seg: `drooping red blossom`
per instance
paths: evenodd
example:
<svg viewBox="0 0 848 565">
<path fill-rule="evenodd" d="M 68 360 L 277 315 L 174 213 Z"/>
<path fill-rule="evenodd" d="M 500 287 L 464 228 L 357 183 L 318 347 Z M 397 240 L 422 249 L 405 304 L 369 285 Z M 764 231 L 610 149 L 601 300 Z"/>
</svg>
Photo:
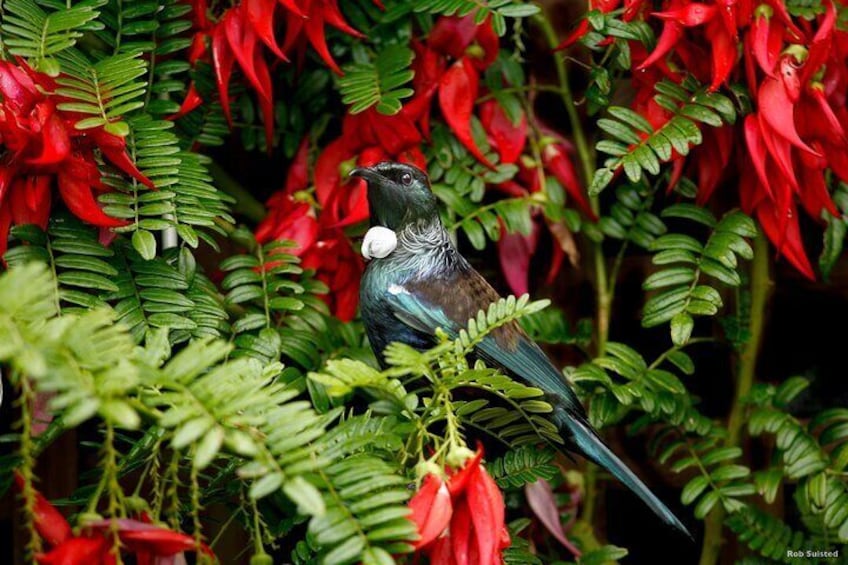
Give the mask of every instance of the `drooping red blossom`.
<svg viewBox="0 0 848 565">
<path fill-rule="evenodd" d="M 196 31 L 188 59 L 193 63 L 205 56 L 207 41 L 211 46 L 211 54 L 221 106 L 228 122 L 232 126 L 229 93 L 229 87 L 236 64 L 257 95 L 265 129 L 266 143 L 270 150 L 273 137 L 274 115 L 273 109 L 274 97 L 269 62 L 264 52 L 269 50 L 275 61 L 289 62 L 288 54 L 294 49 L 298 50 L 298 59 L 302 62 L 307 43 L 312 46 L 329 68 L 338 74 L 343 74 L 330 54 L 325 35 L 325 26 L 329 25 L 353 37 L 360 38 L 364 35 L 347 24 L 339 8 L 337 0 L 244 0 L 224 10 L 213 23 L 209 17 L 209 7 L 206 0 L 191 0 Z M 191 96 L 191 89 L 176 118 L 193 109 L 196 98 Z M 285 35 L 280 43 L 276 37 L 280 21 L 285 21 Z"/>
<path fill-rule="evenodd" d="M 659 34 L 655 48 L 647 54 L 639 41 L 630 41 L 635 99 L 632 108 L 646 118 L 655 129 L 662 127 L 673 115 L 653 101 L 655 83 L 664 78 L 678 83 L 685 73 L 672 71 L 674 67 L 689 72 L 714 91 L 731 80 L 744 80 L 753 98 L 753 113 L 736 123 L 715 129 L 702 124 L 703 143 L 684 157 L 674 150 L 671 155 L 672 173 L 669 190 L 685 172 L 698 182 L 698 203 L 706 202 L 722 182 L 735 177 L 725 172 L 735 163 L 740 167 L 738 186 L 742 210 L 757 217 L 769 238 L 782 255 L 806 277 L 815 277 L 800 236 L 798 209 L 802 208 L 817 221 L 824 212 L 839 215 L 828 191 L 829 170 L 842 180 L 848 178 L 848 141 L 845 134 L 848 123 L 845 94 L 847 86 L 848 33 L 837 28 L 835 2 L 823 1 L 824 13 L 814 18 L 793 18 L 782 0 L 768 0 L 762 3 L 747 2 L 667 0 L 658 5 L 645 2 L 629 2 L 625 9 L 625 21 L 641 18 L 650 23 L 659 23 Z"/>
<path fill-rule="evenodd" d="M 84 524 L 79 535 L 75 537 L 65 517 L 37 490 L 33 520 L 37 532 L 51 549 L 35 556 L 37 562 L 44 565 L 109 565 L 115 562 L 113 551 L 114 544 L 110 539 L 111 532 L 116 530 L 123 553 L 131 553 L 139 565 L 150 565 L 183 552 L 196 550 L 196 540 L 191 536 L 151 524 L 148 520 L 120 519 L 95 521 Z M 24 479 L 20 473 L 15 472 L 15 481 L 17 488 L 22 491 Z M 199 549 L 204 553 L 214 557 L 212 550 L 204 542 Z"/>
<path fill-rule="evenodd" d="M 447 483 L 440 477 L 434 474 L 429 474 L 424 479 L 420 488 L 409 502 L 409 506 L 412 511 L 410 518 L 418 527 L 419 539 L 415 543 L 416 548 L 426 547 L 445 531 L 449 524 L 453 509 L 450 492 L 447 487 Z"/>
<path fill-rule="evenodd" d="M 22 62 L 18 65 L 0 60 L 0 147 L 3 151 L 0 161 L 0 255 L 5 252 L 9 228 L 13 225 L 33 223 L 45 229 L 50 212 L 52 188 L 56 187 L 69 210 L 85 222 L 103 228 L 123 226 L 127 222 L 109 216 L 102 211 L 95 198 L 94 191 L 102 192 L 109 188 L 101 182 L 101 175 L 95 159 L 95 151 L 124 173 L 151 188 L 154 184 L 140 172 L 126 152 L 125 140 L 101 127 L 79 130 L 74 126 L 84 116 L 57 108 L 65 99 L 54 93 L 57 84 L 52 78 L 32 70 Z"/>
<path fill-rule="evenodd" d="M 541 208 L 533 211 L 533 225 L 530 234 L 508 233 L 503 225 L 498 243 L 498 256 L 502 271 L 513 294 L 521 295 L 529 291 L 529 265 L 539 245 L 543 222 L 554 244 L 545 280 L 549 285 L 559 272 L 567 256 L 574 258 L 573 242 L 565 225 L 544 220 Z M 542 149 L 542 168 L 545 174 L 553 176 L 563 186 L 570 201 L 591 221 L 597 221 L 597 217 L 588 201 L 583 184 L 580 180 L 573 161 L 573 151 L 568 141 L 550 129 L 542 127 L 543 133 L 552 140 Z M 538 166 L 525 160 L 518 160 L 518 172 L 514 179 L 495 187 L 515 198 L 542 191 Z"/>
<path fill-rule="evenodd" d="M 317 241 L 319 227 L 316 215 L 308 202 L 297 199 L 296 193 L 306 189 L 308 184 L 308 137 L 302 140 L 294 159 L 288 170 L 284 189 L 273 194 L 267 202 L 268 213 L 256 228 L 255 237 L 260 244 L 276 240 L 291 240 L 297 245 L 286 251 L 299 257 Z"/>
<path fill-rule="evenodd" d="M 288 171 L 284 189 L 275 193 L 267 202 L 268 214 L 256 229 L 255 236 L 260 243 L 283 239 L 291 240 L 297 245 L 286 252 L 300 257 L 303 269 L 315 269 L 316 278 L 327 285 L 328 293 L 321 296 L 336 317 L 344 321 L 349 321 L 355 316 L 358 305 L 359 282 L 363 269 L 363 262 L 339 227 L 339 218 L 335 216 L 328 218 L 327 214 L 334 214 L 326 208 L 318 216 L 309 201 L 299 198 L 298 192 L 306 190 L 309 182 L 308 137 L 303 139 Z M 338 198 L 332 194 L 327 198 Z M 316 164 L 316 181 L 318 168 Z"/>
<path fill-rule="evenodd" d="M 472 135 L 471 121 L 480 87 L 480 75 L 497 59 L 499 40 L 488 17 L 478 26 L 473 13 L 462 17 L 443 17 L 438 20 L 425 41 L 414 41 L 412 45 L 415 52 L 413 87 L 415 94 L 404 106 L 404 114 L 417 125 L 425 137 L 429 137 L 430 108 L 433 98 L 437 96 L 442 116 L 456 137 L 476 158 L 489 167 L 493 166 L 478 147 Z"/>
<path fill-rule="evenodd" d="M 316 242 L 302 254 L 302 265 L 304 269 L 315 269 L 316 278 L 326 284 L 329 290 L 327 294 L 321 296 L 335 316 L 343 321 L 350 321 L 355 317 L 358 306 L 360 278 L 364 269 L 362 257 L 353 249 L 350 241 L 340 229 L 325 229 L 320 233 Z"/>
<path fill-rule="evenodd" d="M 497 485 L 481 464 L 483 452 L 479 447 L 477 453 L 465 462 L 462 468 L 448 475 L 447 481 L 431 474 L 425 478 L 421 488 L 411 500 L 409 504 L 412 510 L 411 518 L 418 527 L 420 538 L 415 545 L 416 549 L 427 554 L 432 565 L 498 565 L 503 563 L 502 551 L 510 545 L 509 535 L 505 527 L 505 507 L 503 497 Z"/>
<path fill-rule="evenodd" d="M 35 503 L 33 509 L 33 522 L 37 532 L 46 543 L 52 546 L 60 544 L 72 536 L 72 532 L 70 526 L 64 516 L 45 498 L 41 492 L 35 490 Z M 20 492 L 23 492 L 25 480 L 21 472 L 15 471 L 14 476 L 15 485 Z"/>
<path fill-rule="evenodd" d="M 480 105 L 480 116 L 481 122 L 490 139 L 490 143 L 497 152 L 501 163 L 511 164 L 516 162 L 524 151 L 527 140 L 527 117 L 522 110 L 516 123 L 512 121 L 499 103 L 495 100 L 488 100 Z"/>
</svg>

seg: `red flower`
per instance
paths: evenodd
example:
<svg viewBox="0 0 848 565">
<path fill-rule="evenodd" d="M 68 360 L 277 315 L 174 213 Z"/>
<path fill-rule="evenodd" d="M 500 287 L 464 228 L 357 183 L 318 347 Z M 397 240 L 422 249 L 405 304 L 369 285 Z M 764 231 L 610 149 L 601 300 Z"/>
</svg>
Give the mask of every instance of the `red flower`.
<svg viewBox="0 0 848 565">
<path fill-rule="evenodd" d="M 207 38 L 211 40 L 211 51 L 221 105 L 228 122 L 232 125 L 229 95 L 229 86 L 235 62 L 258 95 L 265 128 L 266 143 L 270 151 L 272 142 L 274 121 L 272 80 L 264 49 L 269 50 L 277 60 L 288 61 L 287 53 L 295 46 L 299 47 L 301 61 L 307 41 L 315 49 L 327 65 L 338 74 L 343 74 L 329 52 L 325 36 L 325 23 L 357 38 L 364 37 L 361 33 L 349 26 L 344 19 L 338 6 L 337 0 L 245 0 L 225 10 L 214 23 L 209 22 L 208 6 L 205 0 L 192 0 L 196 31 L 189 58 L 194 63 L 205 54 Z M 286 30 L 282 45 L 278 43 L 275 31 L 280 10 L 286 23 Z M 192 96 L 190 91 L 176 117 L 183 115 L 195 107 L 196 98 Z"/>
<path fill-rule="evenodd" d="M 315 214 L 308 202 L 296 198 L 295 193 L 307 188 L 308 152 L 308 136 L 301 143 L 287 174 L 285 188 L 273 194 L 267 202 L 268 214 L 256 228 L 255 237 L 260 244 L 275 240 L 287 239 L 297 243 L 296 247 L 286 251 L 299 257 L 316 242 L 319 230 L 318 222 Z"/>
<path fill-rule="evenodd" d="M 514 233 L 507 233 L 503 224 L 501 236 L 498 242 L 498 256 L 502 271 L 513 293 L 519 295 L 527 293 L 529 288 L 528 274 L 531 260 L 537 249 L 540 239 L 542 214 L 540 210 L 534 210 L 534 221 L 530 234 Z M 567 141 L 555 132 L 543 127 L 542 132 L 553 140 L 544 147 L 542 154 L 542 166 L 547 174 L 552 175 L 562 185 L 572 203 L 592 221 L 597 221 L 597 217 L 591 208 L 571 157 L 572 150 Z M 559 272 L 567 255 L 575 262 L 576 249 L 565 224 L 547 221 L 547 230 L 553 239 L 552 254 L 545 280 L 549 285 Z M 513 197 L 525 196 L 542 190 L 538 170 L 519 159 L 517 176 L 512 180 L 494 187 Z"/>
<path fill-rule="evenodd" d="M 306 269 L 315 269 L 317 278 L 328 286 L 329 292 L 322 297 L 336 317 L 343 321 L 350 321 L 355 317 L 359 298 L 359 284 L 363 269 L 363 260 L 340 229 L 327 229 L 319 235 L 318 240 L 302 255 L 302 266 Z"/>
<path fill-rule="evenodd" d="M 35 502 L 33 510 L 33 521 L 36 529 L 41 538 L 50 545 L 54 546 L 59 544 L 70 538 L 72 534 L 70 526 L 65 518 L 40 492 L 35 491 Z M 15 471 L 14 476 L 15 484 L 19 491 L 23 492 L 25 480 L 21 472 Z"/>
<path fill-rule="evenodd" d="M 51 188 L 55 182 L 61 196 L 69 210 L 85 222 L 100 227 L 114 227 L 126 225 L 125 221 L 108 216 L 100 208 L 92 192 L 106 190 L 93 154 L 97 150 L 114 166 L 153 189 L 154 184 L 138 170 L 125 151 L 125 140 L 100 128 L 77 130 L 74 126 L 80 118 L 78 114 L 57 109 L 57 104 L 64 101 L 61 96 L 52 94 L 57 86 L 52 78 L 35 72 L 23 63 L 19 66 L 0 60 L 0 144 L 6 152 L 0 159 L 0 255 L 5 252 L 8 230 L 12 224 L 33 223 L 45 228 L 49 216 L 51 201 Z"/>
<path fill-rule="evenodd" d="M 74 537 L 66 518 L 37 491 L 33 518 L 36 531 L 51 548 L 48 552 L 35 555 L 37 562 L 46 565 L 106 565 L 116 562 L 112 550 L 114 545 L 108 538 L 109 532 L 116 528 L 121 546 L 133 554 L 138 565 L 151 565 L 161 558 L 171 557 L 181 552 L 195 550 L 196 543 L 193 537 L 142 521 L 127 519 L 104 520 L 88 523 L 83 526 L 81 535 Z M 18 488 L 22 491 L 24 480 L 21 473 L 15 472 L 15 481 Z M 201 544 L 200 550 L 214 558 L 213 551 L 205 544 Z"/>
<path fill-rule="evenodd" d="M 326 148 L 316 165 L 316 181 L 319 200 L 325 206 L 319 221 L 311 205 L 306 201 L 298 198 L 297 192 L 305 190 L 308 184 L 308 138 L 304 138 L 288 171 L 284 189 L 272 195 L 268 202 L 268 214 L 258 226 L 255 235 L 260 243 L 280 239 L 290 239 L 298 245 L 287 252 L 301 257 L 303 268 L 316 270 L 316 278 L 327 285 L 329 292 L 321 297 L 327 303 L 334 315 L 346 322 L 354 318 L 358 305 L 359 281 L 363 268 L 362 258 L 353 250 L 350 242 L 339 227 L 340 218 L 345 218 L 344 224 L 352 223 L 347 214 L 346 203 L 339 204 L 345 189 L 339 169 L 341 163 L 332 161 L 333 149 Z M 364 201 L 364 216 L 360 217 L 358 211 L 353 217 L 362 219 L 367 218 L 367 203 L 362 186 L 361 197 Z M 331 179 L 329 184 L 317 183 L 322 174 Z M 328 158 L 335 167 L 326 164 Z M 336 142 L 340 148 L 342 138 Z M 322 197 L 321 189 L 327 192 Z M 326 162 L 321 164 L 322 157 Z"/>
<path fill-rule="evenodd" d="M 481 464 L 483 452 L 479 447 L 477 453 L 465 463 L 462 469 L 450 476 L 447 482 L 432 474 L 426 476 L 421 488 L 411 500 L 409 504 L 412 510 L 411 518 L 418 527 L 420 538 L 415 545 L 416 549 L 428 553 L 431 565 L 498 565 L 503 562 L 502 551 L 510 545 L 509 535 L 505 527 L 505 507 L 502 495 L 496 484 Z"/>
</svg>

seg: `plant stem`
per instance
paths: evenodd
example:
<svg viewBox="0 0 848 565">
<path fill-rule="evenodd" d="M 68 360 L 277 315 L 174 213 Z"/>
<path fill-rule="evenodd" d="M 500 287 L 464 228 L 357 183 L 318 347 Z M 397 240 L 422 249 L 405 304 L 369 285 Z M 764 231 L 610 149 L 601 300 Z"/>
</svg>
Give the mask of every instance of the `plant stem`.
<svg viewBox="0 0 848 565">
<path fill-rule="evenodd" d="M 254 222 L 259 222 L 264 218 L 266 213 L 265 208 L 255 197 L 219 165 L 214 162 L 210 162 L 208 166 L 209 171 L 213 178 L 216 186 L 224 192 L 234 197 L 236 201 L 233 207 L 234 211 L 243 215 Z"/>
<path fill-rule="evenodd" d="M 554 54 L 554 61 L 559 84 L 559 93 L 566 110 L 572 129 L 572 135 L 586 186 L 590 186 L 594 175 L 595 165 L 595 156 L 587 141 L 570 86 L 567 67 L 563 58 Z M 602 243 L 594 243 L 593 257 L 595 273 L 596 309 L 596 353 L 599 357 L 604 354 L 609 332 L 612 298 L 608 281 L 606 259 L 603 252 Z M 595 507 L 598 496 L 597 474 L 598 470 L 595 465 L 588 465 L 584 476 L 585 484 L 585 495 L 583 507 L 583 519 L 591 524 L 594 517 Z M 534 22 L 540 27 L 546 38 L 548 44 L 552 49 L 559 43 L 555 30 L 546 16 L 541 13 L 533 17 Z M 590 196 L 590 205 L 596 215 L 600 216 L 600 204 L 597 196 Z"/>
<path fill-rule="evenodd" d="M 21 391 L 20 399 L 21 413 L 21 431 L 20 448 L 21 464 L 18 471 L 23 478 L 21 493 L 23 500 L 23 507 L 24 527 L 28 536 L 27 547 L 28 558 L 33 559 L 42 549 L 42 540 L 35 527 L 36 517 L 36 503 L 37 493 L 33 484 L 35 461 L 32 433 L 36 395 L 28 378 L 23 375 L 16 375 L 14 370 L 11 377 L 11 383 L 18 379 Z"/>
<path fill-rule="evenodd" d="M 764 321 L 767 305 L 772 287 L 772 282 L 769 276 L 769 244 L 763 234 L 759 233 L 753 242 L 754 256 L 752 261 L 750 287 L 751 295 L 751 305 L 749 325 L 750 336 L 740 355 L 733 403 L 728 419 L 728 435 L 726 441 L 726 446 L 738 446 L 741 439 L 744 420 L 744 400 L 751 390 L 756 375 L 756 363 L 762 342 Z M 699 565 L 715 565 L 719 560 L 722 543 L 722 531 L 725 514 L 723 508 L 717 506 L 714 511 L 707 516 L 702 550 Z"/>
</svg>

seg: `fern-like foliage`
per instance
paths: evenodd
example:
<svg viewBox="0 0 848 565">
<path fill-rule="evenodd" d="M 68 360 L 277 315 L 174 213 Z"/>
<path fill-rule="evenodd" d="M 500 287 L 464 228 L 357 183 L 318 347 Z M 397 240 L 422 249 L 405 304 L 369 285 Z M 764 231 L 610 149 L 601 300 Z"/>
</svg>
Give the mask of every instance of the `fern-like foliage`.
<svg viewBox="0 0 848 565">
<path fill-rule="evenodd" d="M 243 239 L 248 243 L 250 252 L 242 255 L 233 255 L 222 262 L 221 269 L 228 273 L 222 282 L 228 304 L 235 305 L 243 310 L 232 326 L 236 337 L 235 343 L 244 354 L 267 360 L 279 358 L 281 346 L 279 335 L 273 330 L 277 325 L 277 314 L 303 309 L 305 303 L 291 295 L 304 294 L 305 288 L 291 277 L 302 274 L 298 258 L 288 253 L 292 245 L 284 242 L 273 242 L 264 246 L 258 245 L 249 233 L 243 232 Z"/>
<path fill-rule="evenodd" d="M 845 410 L 825 411 L 806 426 L 788 412 L 788 406 L 794 398 L 808 386 L 808 380 L 796 376 L 778 386 L 759 385 L 752 391 L 751 398 L 754 405 L 749 421 L 749 432 L 755 436 L 769 434 L 774 436 L 777 453 L 782 463 L 781 476 L 799 482 L 795 492 L 795 500 L 805 524 L 815 537 L 825 541 L 836 539 L 843 543 L 848 542 L 848 484 L 842 471 L 845 467 L 844 456 L 844 444 L 848 439 L 844 424 L 847 415 Z M 773 483 L 781 477 L 775 473 L 764 475 L 760 482 L 760 489 L 772 493 L 776 488 Z M 822 446 L 833 444 L 837 446 L 830 452 Z"/>
<path fill-rule="evenodd" d="M 75 218 L 65 217 L 55 217 L 50 220 L 47 233 L 32 225 L 15 226 L 12 231 L 13 236 L 24 244 L 9 248 L 4 258 L 13 267 L 32 262 L 47 264 L 56 276 L 55 281 L 54 303 L 65 313 L 80 308 L 97 308 L 107 304 L 101 296 L 105 293 L 118 291 L 114 278 L 119 274 L 112 262 L 114 251 L 103 246 L 98 240 L 96 230 L 84 225 Z"/>
<path fill-rule="evenodd" d="M 374 57 L 372 61 L 365 63 L 355 63 L 345 68 L 345 75 L 338 80 L 343 102 L 350 107 L 349 111 L 353 114 L 359 113 L 373 106 L 382 114 L 392 115 L 400 111 L 402 106 L 401 99 L 409 97 L 413 94 L 413 90 L 406 86 L 412 79 L 413 71 L 409 69 L 413 56 L 412 49 L 395 45 L 386 47 Z"/>
<path fill-rule="evenodd" d="M 116 190 L 101 196 L 99 201 L 105 204 L 104 210 L 110 215 L 127 220 L 130 224 L 115 230 L 122 233 L 132 233 L 133 246 L 146 260 L 156 256 L 157 244 L 153 232 L 173 228 L 181 240 L 191 247 L 197 247 L 201 238 L 216 249 L 218 247 L 212 233 L 224 235 L 226 231 L 217 223 L 230 224 L 234 221 L 228 210 L 231 199 L 216 188 L 206 167 L 209 159 L 201 155 L 180 149 L 178 137 L 172 132 L 173 122 L 153 119 L 143 114 L 130 119 L 131 133 L 128 137 L 128 148 L 138 167 L 155 184 L 156 190 L 152 190 L 135 179 L 116 174 L 107 175 L 104 182 Z"/>
<path fill-rule="evenodd" d="M 677 375 L 670 368 L 691 365 L 691 359 L 683 351 L 678 351 L 649 365 L 640 353 L 627 345 L 616 342 L 609 342 L 605 354 L 568 372 L 570 379 L 584 390 L 593 393 L 587 414 L 593 424 L 600 427 L 621 420 L 630 409 L 637 408 L 648 413 L 669 417 L 687 412 L 691 402 L 686 394 L 686 388 Z M 662 361 L 666 362 L 668 369 L 662 367 Z"/>
<path fill-rule="evenodd" d="M 55 92 L 73 101 L 60 103 L 57 108 L 88 116 L 77 121 L 75 125 L 78 130 L 106 126 L 107 131 L 121 135 L 128 133 L 128 127 L 125 122 L 119 121 L 126 115 L 144 105 L 143 99 L 146 89 L 146 82 L 140 79 L 147 71 L 147 64 L 138 51 L 113 55 L 93 62 L 80 51 L 70 49 L 61 53 L 59 59 L 63 74 L 56 79 L 59 86 Z"/>
<path fill-rule="evenodd" d="M 186 76 L 191 66 L 188 61 L 174 58 L 173 54 L 188 48 L 192 39 L 186 32 L 192 28 L 191 5 L 175 0 L 146 0 L 133 3 L 129 6 L 120 0 L 110 0 L 102 9 L 100 20 L 105 24 L 105 28 L 97 33 L 97 37 L 116 54 L 138 52 L 142 53 L 151 60 L 146 79 L 147 85 L 144 102 L 146 111 L 158 117 L 176 112 L 186 83 Z"/>
<path fill-rule="evenodd" d="M 728 286 L 738 286 L 741 282 L 741 277 L 737 271 L 739 257 L 749 259 L 753 258 L 753 250 L 745 238 L 755 237 L 757 232 L 753 221 L 739 211 L 728 212 L 719 222 L 708 210 L 686 203 L 668 206 L 662 213 L 663 218 L 685 218 L 711 230 L 705 245 L 689 235 L 675 233 L 662 235 L 651 243 L 650 250 L 657 252 L 653 257 L 653 264 L 663 267 L 645 279 L 642 287 L 646 290 L 659 290 L 645 304 L 642 323 L 644 327 L 653 327 L 670 321 L 671 339 L 677 345 L 684 345 L 690 338 L 694 324 L 693 316 L 714 316 L 723 304 L 719 291 L 713 285 L 702 282 L 702 276 L 707 275 Z"/>
<path fill-rule="evenodd" d="M 801 548 L 811 547 L 810 543 L 804 537 L 802 532 L 794 531 L 787 525 L 777 518 L 749 504 L 728 517 L 725 522 L 730 529 L 737 535 L 739 540 L 763 557 L 777 563 L 789 563 L 796 559 L 790 556 L 789 551 L 797 551 Z"/>
<path fill-rule="evenodd" d="M 751 472 L 749 468 L 735 461 L 743 455 L 740 448 L 723 446 L 722 437 L 713 435 L 695 440 L 686 437 L 666 440 L 660 443 L 663 449 L 659 457 L 660 463 L 670 463 L 671 469 L 677 473 L 692 469 L 698 472 L 686 485 L 681 492 L 681 501 L 686 505 L 695 503 L 694 515 L 702 520 L 720 501 L 726 512 L 731 514 L 745 507 L 746 503 L 738 499 L 755 493 L 756 489 L 750 478 Z"/>
<path fill-rule="evenodd" d="M 666 81 L 659 81 L 655 87 L 657 93 L 654 99 L 659 105 L 674 115 L 656 131 L 646 119 L 634 111 L 625 107 L 613 106 L 608 107 L 609 118 L 598 119 L 597 126 L 611 137 L 596 144 L 598 150 L 611 156 L 595 174 L 589 190 L 589 194 L 598 194 L 611 182 L 616 171 L 622 169 L 631 182 L 639 182 L 644 171 L 656 176 L 660 171 L 660 164 L 671 160 L 674 151 L 679 155 L 687 155 L 691 147 L 703 142 L 699 123 L 714 127 L 736 121 L 736 111 L 731 100 L 720 94 L 707 92 L 705 88 L 698 85 L 692 78 L 679 85 Z"/>
<path fill-rule="evenodd" d="M 464 16 L 473 13 L 475 14 L 475 22 L 479 24 L 491 17 L 493 27 L 498 35 L 504 35 L 507 29 L 506 18 L 519 18 L 531 16 L 539 12 L 539 6 L 519 0 L 422 0 L 414 3 L 398 2 L 389 6 L 384 17 L 385 21 L 393 21 L 412 12 L 448 15 Z"/>
<path fill-rule="evenodd" d="M 230 132 L 221 104 L 208 103 L 201 106 L 177 120 L 176 129 L 183 149 L 189 149 L 197 144 L 212 147 L 222 145 Z M 217 100 L 218 94 L 213 71 L 211 65 L 198 61 L 191 75 L 198 93 L 203 100 L 213 101 Z M 231 98 L 236 100 L 244 89 L 238 82 L 233 82 L 230 87 Z"/>
<path fill-rule="evenodd" d="M 519 487 L 540 479 L 550 480 L 559 474 L 559 469 L 552 462 L 554 458 L 554 452 L 549 449 L 540 449 L 534 446 L 523 446 L 508 452 L 501 457 L 488 464 L 488 471 L 502 489 Z"/>
<path fill-rule="evenodd" d="M 216 460 L 227 462 L 216 467 L 213 476 L 232 477 L 229 467 L 238 467 L 238 476 L 248 482 L 252 498 L 283 494 L 295 503 L 297 515 L 311 518 L 309 526 L 320 563 L 337 564 L 358 561 L 385 562 L 390 556 L 412 550 L 408 543 L 417 536 L 415 525 L 407 520 L 407 480 L 399 471 L 395 453 L 400 443 L 385 419 L 362 415 L 339 422 L 340 408 L 319 415 L 301 395 L 301 390 L 280 378 L 282 366 L 279 362 L 263 363 L 247 356 L 227 359 L 233 345 L 213 338 L 197 339 L 172 356 L 168 327 L 148 331 L 144 347 L 136 347 L 127 326 L 114 323 L 115 314 L 109 307 L 59 317 L 54 298 L 56 286 L 48 269 L 41 263 L 29 262 L 0 276 L 0 360 L 14 368 L 14 384 L 23 378 L 33 381 L 39 391 L 55 393 L 51 405 L 64 425 L 74 426 L 96 415 L 112 426 L 126 430 L 138 429 L 143 416 L 153 428 L 150 438 L 124 460 L 129 465 L 166 440 L 175 452 L 189 454 L 192 467 L 207 470 Z"/>
<path fill-rule="evenodd" d="M 649 249 L 656 239 L 667 232 L 667 228 L 664 222 L 650 210 L 653 203 L 653 194 L 641 183 L 633 185 L 624 185 L 616 189 L 616 200 L 610 208 L 609 214 L 602 217 L 597 224 L 605 236 L 633 243 L 645 249 Z"/>
<path fill-rule="evenodd" d="M 432 133 L 433 142 L 428 155 L 428 169 L 434 194 L 445 204 L 442 220 L 449 231 L 462 231 L 477 250 L 484 248 L 487 240 L 497 241 L 501 234 L 501 219 L 509 232 L 531 233 L 532 225 L 529 196 L 503 199 L 481 206 L 487 184 L 497 184 L 511 179 L 517 171 L 517 166 L 509 164 L 498 164 L 498 156 L 489 146 L 481 125 L 475 118 L 472 122 L 476 142 L 488 159 L 497 165 L 496 170 L 490 170 L 471 155 L 445 127 L 435 126 Z"/>
<path fill-rule="evenodd" d="M 544 399 L 544 391 L 512 380 L 478 361 L 474 366 L 469 366 L 466 359 L 476 345 L 494 329 L 544 307 L 546 302 L 530 303 L 526 296 L 519 299 L 512 297 L 498 301 L 469 321 L 467 328 L 460 330 L 452 340 L 444 333 L 442 342 L 430 350 L 421 352 L 401 343 L 390 344 L 384 354 L 391 367 L 381 373 L 358 360 L 331 361 L 323 371 L 309 374 L 309 379 L 325 386 L 328 394 L 338 397 L 348 395 L 361 388 L 374 400 L 372 409 L 395 414 L 403 418 L 422 419 L 423 428 L 448 420 L 453 424 L 464 426 L 497 439 L 509 448 L 546 441 L 554 445 L 563 443 L 556 427 L 545 415 L 552 412 L 552 408 Z M 449 395 L 452 399 L 443 412 L 420 414 L 415 409 L 420 405 L 417 395 L 408 393 L 399 376 L 416 382 L 422 378 L 433 386 L 433 397 Z M 484 398 L 462 400 L 463 391 L 476 390 L 485 394 Z M 432 401 L 424 400 L 424 407 Z"/>
<path fill-rule="evenodd" d="M 0 361 L 9 364 L 26 377 L 36 381 L 40 390 L 55 393 L 50 405 L 61 412 L 64 425 L 75 426 L 97 414 L 128 429 L 138 428 L 140 418 L 134 407 L 126 401 L 126 395 L 138 382 L 138 370 L 131 362 L 133 343 L 125 329 L 112 323 L 114 315 L 109 308 L 90 310 L 79 315 L 55 316 L 58 312 L 54 303 L 55 283 L 52 276 L 43 264 L 32 262 L 12 270 L 0 278 L 0 317 L 3 330 L 0 351 Z"/>
<path fill-rule="evenodd" d="M 64 7 L 48 11 L 33 0 L 9 0 L 3 3 L 3 22 L 1 27 L 3 34 L 3 43 L 10 54 L 27 58 L 35 69 L 56 76 L 59 72 L 59 64 L 54 56 L 74 46 L 87 30 L 102 29 L 103 25 L 98 19 L 100 9 L 107 0 L 91 0 L 79 3 L 72 7 Z"/>
</svg>

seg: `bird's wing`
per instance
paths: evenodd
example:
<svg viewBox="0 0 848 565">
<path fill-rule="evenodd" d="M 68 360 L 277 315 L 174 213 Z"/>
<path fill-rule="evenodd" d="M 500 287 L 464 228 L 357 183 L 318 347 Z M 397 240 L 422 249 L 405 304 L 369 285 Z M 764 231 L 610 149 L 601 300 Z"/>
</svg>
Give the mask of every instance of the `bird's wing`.
<svg viewBox="0 0 848 565">
<path fill-rule="evenodd" d="M 387 298 L 395 316 L 410 327 L 431 335 L 440 327 L 454 338 L 479 311 L 487 309 L 490 304 L 501 298 L 479 273 L 469 268 L 436 283 L 432 281 L 413 281 L 401 286 L 390 288 Z M 575 417 L 585 419 L 585 411 L 574 393 L 542 350 L 527 335 L 517 323 L 513 322 L 495 329 L 483 339 L 477 347 L 476 353 L 491 366 L 503 369 L 512 375 L 557 397 L 558 403 Z"/>
<path fill-rule="evenodd" d="M 538 345 L 532 341 L 516 322 L 496 329 L 486 336 L 477 347 L 476 353 L 491 366 L 500 368 L 509 374 L 544 390 L 554 406 L 553 420 L 569 442 L 591 460 L 607 469 L 632 490 L 659 516 L 667 523 L 692 538 L 687 529 L 668 508 L 608 447 L 588 422 L 585 411 L 576 396 Z M 409 326 L 431 336 L 440 327 L 451 336 L 456 336 L 478 312 L 499 299 L 497 292 L 471 267 L 439 281 L 416 281 L 389 289 L 388 302 L 395 316 Z"/>
</svg>

